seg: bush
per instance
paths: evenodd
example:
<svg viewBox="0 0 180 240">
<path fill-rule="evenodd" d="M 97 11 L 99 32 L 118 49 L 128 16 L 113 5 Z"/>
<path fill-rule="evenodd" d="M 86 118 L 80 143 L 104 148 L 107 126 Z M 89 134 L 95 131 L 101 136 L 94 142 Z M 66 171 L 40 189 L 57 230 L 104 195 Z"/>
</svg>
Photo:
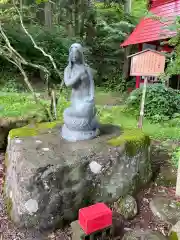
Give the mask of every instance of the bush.
<svg viewBox="0 0 180 240">
<path fill-rule="evenodd" d="M 177 147 L 172 154 L 172 162 L 175 167 L 178 167 L 178 165 L 180 157 L 180 147 Z"/>
<path fill-rule="evenodd" d="M 0 79 L 1 85 L 0 83 L 0 88 L 1 92 L 26 92 L 27 90 L 25 86 L 19 81 L 17 79 L 19 78 L 17 77 L 12 78 L 12 76 L 8 76 L 8 75 L 6 76 L 2 75 Z"/>
<path fill-rule="evenodd" d="M 169 122 L 169 126 L 174 127 L 179 127 L 180 130 L 180 113 L 175 113 L 172 118 Z"/>
<path fill-rule="evenodd" d="M 168 88 L 163 84 L 153 84 L 147 86 L 146 98 L 145 103 L 145 117 L 154 121 L 154 122 L 158 122 L 171 119 L 176 114 L 180 113 L 180 94 L 176 91 L 170 88 Z M 140 89 L 137 89 L 132 92 L 127 100 L 126 107 L 126 111 L 129 111 L 136 115 L 138 115 L 139 114 L 140 106 L 142 95 L 142 88 L 138 88 Z"/>
</svg>

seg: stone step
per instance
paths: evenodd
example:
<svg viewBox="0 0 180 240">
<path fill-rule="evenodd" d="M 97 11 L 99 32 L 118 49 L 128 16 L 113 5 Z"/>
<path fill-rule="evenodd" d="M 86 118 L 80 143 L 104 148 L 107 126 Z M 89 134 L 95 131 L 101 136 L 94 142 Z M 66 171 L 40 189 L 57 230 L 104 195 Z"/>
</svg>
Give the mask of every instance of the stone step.
<svg viewBox="0 0 180 240">
<path fill-rule="evenodd" d="M 98 238 L 96 237 L 101 237 L 102 240 L 110 239 L 109 238 L 110 236 L 112 240 L 113 238 L 114 233 L 113 228 L 113 226 L 111 226 L 102 230 L 98 231 L 95 232 L 89 235 L 86 235 L 82 228 L 80 226 L 78 220 L 71 223 L 72 233 L 72 240 L 95 240 Z"/>
</svg>

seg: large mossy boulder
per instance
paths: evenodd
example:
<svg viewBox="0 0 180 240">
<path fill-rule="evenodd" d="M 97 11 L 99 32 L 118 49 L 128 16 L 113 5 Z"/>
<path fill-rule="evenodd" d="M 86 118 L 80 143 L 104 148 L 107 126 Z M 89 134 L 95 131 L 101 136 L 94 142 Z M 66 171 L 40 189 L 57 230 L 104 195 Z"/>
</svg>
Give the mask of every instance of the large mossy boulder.
<svg viewBox="0 0 180 240">
<path fill-rule="evenodd" d="M 100 131 L 100 136 L 92 140 L 75 142 L 73 143 L 65 141 L 60 134 L 61 126 L 57 123 L 45 123 L 41 124 L 28 126 L 22 128 L 11 130 L 9 134 L 6 156 L 6 176 L 4 188 L 4 193 L 6 200 L 8 212 L 12 220 L 20 226 L 41 228 L 41 230 L 59 227 L 64 223 L 76 219 L 79 208 L 83 207 L 95 202 L 102 201 L 108 203 L 112 203 L 121 197 L 136 191 L 149 181 L 151 177 L 150 144 L 149 138 L 139 130 L 121 132 L 118 127 L 110 125 L 102 125 Z"/>
</svg>

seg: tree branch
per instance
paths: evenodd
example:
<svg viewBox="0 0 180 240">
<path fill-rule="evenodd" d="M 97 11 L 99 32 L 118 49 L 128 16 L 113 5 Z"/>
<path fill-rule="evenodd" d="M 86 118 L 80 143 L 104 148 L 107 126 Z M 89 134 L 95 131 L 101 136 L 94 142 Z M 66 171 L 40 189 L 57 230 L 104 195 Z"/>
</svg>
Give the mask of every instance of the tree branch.
<svg viewBox="0 0 180 240">
<path fill-rule="evenodd" d="M 31 34 L 29 33 L 24 25 L 22 16 L 20 12 L 15 3 L 15 0 L 13 0 L 13 4 L 15 8 L 19 15 L 21 26 L 26 34 L 30 39 L 33 44 L 34 48 L 35 48 L 41 52 L 45 57 L 48 57 L 54 68 L 54 69 L 58 75 L 61 80 L 61 75 L 52 56 L 51 55 L 46 53 L 43 49 L 44 48 L 39 47 L 34 40 Z M 62 79 L 61 83 L 61 87 L 62 87 L 64 83 Z"/>
<path fill-rule="evenodd" d="M 10 50 L 12 54 L 13 54 L 17 57 L 15 58 L 19 58 L 19 60 L 20 60 L 22 64 L 31 66 L 35 68 L 44 71 L 42 72 L 46 72 L 44 73 L 49 76 L 50 74 L 48 70 L 44 66 L 37 64 L 30 63 L 25 60 L 11 45 L 9 40 L 4 31 L 2 28 L 2 25 L 0 21 L 0 32 L 5 42 L 8 47 L 5 46 L 5 47 L 8 51 Z"/>
<path fill-rule="evenodd" d="M 49 117 L 51 121 L 53 120 L 52 116 L 49 110 L 45 108 L 43 104 L 39 101 L 33 88 L 30 82 L 29 81 L 26 73 L 22 67 L 22 64 L 31 66 L 35 68 L 43 70 L 46 74 L 48 78 L 49 71 L 43 66 L 39 65 L 37 65 L 32 63 L 28 63 L 11 45 L 9 40 L 2 28 L 2 25 L 0 21 L 0 33 L 5 42 L 6 45 L 4 46 L 0 46 L 0 55 L 13 64 L 19 69 L 24 78 L 24 80 L 28 88 L 32 94 L 34 98 L 35 102 L 41 104 L 44 109 L 48 114 Z M 6 50 L 5 52 L 3 49 L 3 48 Z"/>
</svg>

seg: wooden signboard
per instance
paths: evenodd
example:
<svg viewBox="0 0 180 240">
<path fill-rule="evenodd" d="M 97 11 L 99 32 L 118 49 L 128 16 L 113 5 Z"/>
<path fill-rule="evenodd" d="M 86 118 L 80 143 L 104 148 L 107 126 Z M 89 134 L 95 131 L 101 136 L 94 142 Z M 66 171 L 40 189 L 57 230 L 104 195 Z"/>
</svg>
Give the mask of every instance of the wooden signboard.
<svg viewBox="0 0 180 240">
<path fill-rule="evenodd" d="M 142 97 L 140 110 L 140 114 L 138 123 L 138 127 L 141 128 L 142 128 L 143 124 L 144 108 L 145 102 L 146 90 L 148 79 L 148 77 L 152 76 L 157 77 L 162 73 L 164 72 L 165 64 L 165 55 L 162 53 L 151 49 L 147 49 L 145 50 L 129 56 L 127 57 L 131 58 L 131 64 L 130 75 L 133 76 L 143 76 L 145 77 L 144 82 L 143 92 Z"/>
<path fill-rule="evenodd" d="M 162 53 L 151 49 L 147 49 L 145 50 L 132 55 L 128 56 L 128 58 L 131 58 L 131 64 L 130 75 L 133 76 L 158 76 L 162 73 L 164 72 L 165 64 L 165 55 Z"/>
</svg>

